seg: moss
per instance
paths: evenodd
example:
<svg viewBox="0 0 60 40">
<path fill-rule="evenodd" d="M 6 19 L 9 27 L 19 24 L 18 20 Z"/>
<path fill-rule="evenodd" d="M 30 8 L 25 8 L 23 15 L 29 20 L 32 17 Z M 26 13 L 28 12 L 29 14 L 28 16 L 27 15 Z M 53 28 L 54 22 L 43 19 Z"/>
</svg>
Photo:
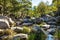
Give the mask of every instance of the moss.
<svg viewBox="0 0 60 40">
<path fill-rule="evenodd" d="M 23 27 L 23 33 L 30 33 L 31 31 L 32 30 L 28 27 Z"/>
</svg>

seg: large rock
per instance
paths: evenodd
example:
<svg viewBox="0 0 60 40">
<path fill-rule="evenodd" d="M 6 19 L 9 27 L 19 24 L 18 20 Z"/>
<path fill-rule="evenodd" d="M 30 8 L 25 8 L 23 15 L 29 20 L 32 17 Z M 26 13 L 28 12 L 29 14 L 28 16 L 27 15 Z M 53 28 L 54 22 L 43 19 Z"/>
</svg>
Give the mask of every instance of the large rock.
<svg viewBox="0 0 60 40">
<path fill-rule="evenodd" d="M 5 16 L 0 16 L 0 29 L 3 29 L 10 28 L 10 24 L 11 24 L 15 23 L 11 20 L 12 19 Z"/>
<path fill-rule="evenodd" d="M 13 40 L 18 40 L 16 39 L 23 40 L 27 40 L 28 39 L 28 35 L 26 34 L 21 34 L 23 33 L 14 35 Z"/>
<path fill-rule="evenodd" d="M 14 32 L 20 33 L 24 30 L 23 29 L 22 27 L 11 27 L 11 30 L 16 31 Z"/>
<path fill-rule="evenodd" d="M 51 17 L 47 22 L 47 24 L 52 25 L 56 25 L 56 21 L 57 21 L 55 17 Z"/>
<path fill-rule="evenodd" d="M 10 28 L 9 22 L 8 21 L 4 19 L 0 19 L 0 29 L 3 29 Z"/>
<path fill-rule="evenodd" d="M 8 18 L 9 23 L 12 28 L 16 23 L 10 18 Z"/>
</svg>

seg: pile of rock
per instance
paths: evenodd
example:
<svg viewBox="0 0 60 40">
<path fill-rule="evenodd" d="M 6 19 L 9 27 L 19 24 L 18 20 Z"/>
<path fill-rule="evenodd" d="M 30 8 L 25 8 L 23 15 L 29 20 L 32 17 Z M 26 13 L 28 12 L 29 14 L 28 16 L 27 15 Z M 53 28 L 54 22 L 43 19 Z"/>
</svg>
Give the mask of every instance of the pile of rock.
<svg viewBox="0 0 60 40">
<path fill-rule="evenodd" d="M 12 19 L 5 16 L 0 16 L 0 29 L 5 29 L 10 28 L 13 24 L 14 26 L 14 21 L 12 21 Z"/>
</svg>

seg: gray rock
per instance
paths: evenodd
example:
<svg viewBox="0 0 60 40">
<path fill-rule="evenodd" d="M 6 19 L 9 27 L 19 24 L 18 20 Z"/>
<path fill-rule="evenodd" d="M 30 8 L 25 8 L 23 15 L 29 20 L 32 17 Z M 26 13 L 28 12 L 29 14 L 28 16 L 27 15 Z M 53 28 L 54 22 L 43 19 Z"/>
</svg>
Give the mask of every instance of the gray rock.
<svg viewBox="0 0 60 40">
<path fill-rule="evenodd" d="M 0 20 L 0 29 L 3 29 L 10 28 L 9 22 L 7 20 L 1 19 Z"/>
<path fill-rule="evenodd" d="M 40 32 L 40 27 L 36 25 L 37 26 L 33 26 L 32 29 L 33 32 Z"/>
<path fill-rule="evenodd" d="M 9 23 L 12 28 L 15 24 L 15 22 L 10 18 L 8 18 Z"/>
<path fill-rule="evenodd" d="M 56 29 L 55 28 L 51 28 L 46 31 L 49 33 L 55 33 Z"/>
<path fill-rule="evenodd" d="M 52 21 L 48 22 L 49 25 L 56 25 L 56 22 Z"/>
<path fill-rule="evenodd" d="M 13 19 L 6 17 L 8 16 L 0 16 L 0 29 L 3 29 L 10 28 L 11 25 L 9 25 L 14 23 L 15 22 L 11 20 Z"/>
<path fill-rule="evenodd" d="M 16 30 L 15 29 L 19 30 L 23 30 L 23 28 L 21 27 L 11 27 L 12 30 Z"/>
<path fill-rule="evenodd" d="M 26 26 L 31 26 L 33 24 L 31 23 L 24 23 L 21 25 Z"/>
<path fill-rule="evenodd" d="M 11 30 L 16 31 L 14 32 L 20 33 L 24 30 L 23 29 L 22 27 L 11 27 Z"/>
<path fill-rule="evenodd" d="M 58 27 L 54 25 L 50 25 L 50 28 L 56 28 Z"/>
<path fill-rule="evenodd" d="M 21 34 L 23 33 L 14 35 L 13 40 L 20 39 L 18 40 L 23 40 L 21 39 L 26 40 L 28 39 L 28 35 L 26 34 Z"/>
</svg>

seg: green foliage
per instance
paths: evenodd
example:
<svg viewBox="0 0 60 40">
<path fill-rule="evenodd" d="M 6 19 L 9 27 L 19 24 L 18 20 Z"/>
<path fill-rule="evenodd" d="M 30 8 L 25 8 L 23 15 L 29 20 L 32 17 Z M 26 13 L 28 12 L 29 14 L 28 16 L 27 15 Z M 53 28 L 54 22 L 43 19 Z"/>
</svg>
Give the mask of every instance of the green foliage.
<svg viewBox="0 0 60 40">
<path fill-rule="evenodd" d="M 37 9 L 39 14 L 40 12 L 41 16 L 43 13 L 44 15 L 47 10 L 47 5 L 43 2 L 42 2 L 38 5 Z"/>
<path fill-rule="evenodd" d="M 23 27 L 23 33 L 30 33 L 31 31 L 32 30 L 28 27 Z"/>
<path fill-rule="evenodd" d="M 59 7 L 60 3 L 59 0 L 53 0 L 52 5 L 49 5 L 43 2 L 39 2 L 41 3 L 37 6 L 35 6 L 33 7 L 34 9 L 32 11 L 32 3 L 31 0 L 21 0 L 23 1 L 19 0 L 0 0 L 0 5 L 2 5 L 3 9 L 1 12 L 3 12 L 0 14 L 4 13 L 2 14 L 5 15 L 9 16 L 14 15 L 14 17 L 18 18 L 19 17 L 23 17 L 28 15 L 32 17 L 33 16 L 38 17 L 44 14 L 47 14 L 51 12 L 49 11 L 56 11 L 58 9 L 57 6 L 58 5 Z M 58 2 L 58 3 L 57 4 L 57 2 Z"/>
<path fill-rule="evenodd" d="M 31 0 L 21 0 L 23 1 L 19 0 L 21 1 L 17 0 L 0 0 L 0 5 L 2 5 L 3 10 L 2 14 L 3 12 L 3 16 L 4 15 L 10 16 L 8 15 L 14 15 L 15 17 L 24 16 L 26 14 L 27 15 L 28 14 L 31 7 Z"/>
<path fill-rule="evenodd" d="M 29 35 L 29 40 L 34 40 L 36 36 L 36 34 L 33 34 L 33 33 Z"/>
</svg>

